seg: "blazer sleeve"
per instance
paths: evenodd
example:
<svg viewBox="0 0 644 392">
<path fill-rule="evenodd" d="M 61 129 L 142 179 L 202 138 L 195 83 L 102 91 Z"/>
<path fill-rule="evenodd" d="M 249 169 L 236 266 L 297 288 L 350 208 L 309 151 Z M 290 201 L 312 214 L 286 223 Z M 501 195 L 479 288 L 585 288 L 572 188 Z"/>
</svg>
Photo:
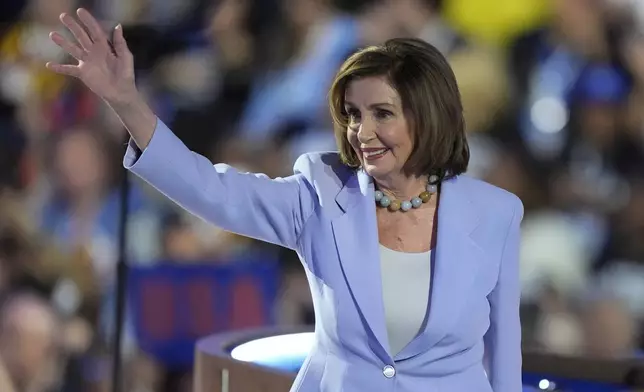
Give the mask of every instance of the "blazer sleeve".
<svg viewBox="0 0 644 392">
<path fill-rule="evenodd" d="M 488 377 L 494 392 L 518 392 L 522 390 L 521 326 L 519 313 L 520 297 L 519 262 L 520 228 L 524 210 L 521 201 L 517 199 L 514 210 L 513 216 L 509 225 L 502 255 L 497 284 L 488 297 L 491 309 L 490 318 L 490 327 L 485 336 L 484 340 L 489 362 Z"/>
<path fill-rule="evenodd" d="M 307 219 L 313 213 L 314 197 L 303 174 L 297 173 L 289 177 L 272 179 L 263 174 L 243 173 L 226 164 L 213 164 L 206 158 L 189 150 L 159 118 L 152 139 L 144 151 L 139 150 L 134 141 L 130 140 L 124 159 L 124 166 L 183 208 L 195 215 L 225 230 L 275 244 L 295 249 L 299 234 Z M 298 162 L 306 157 L 299 157 Z M 296 163 L 296 167 L 303 165 Z"/>
</svg>

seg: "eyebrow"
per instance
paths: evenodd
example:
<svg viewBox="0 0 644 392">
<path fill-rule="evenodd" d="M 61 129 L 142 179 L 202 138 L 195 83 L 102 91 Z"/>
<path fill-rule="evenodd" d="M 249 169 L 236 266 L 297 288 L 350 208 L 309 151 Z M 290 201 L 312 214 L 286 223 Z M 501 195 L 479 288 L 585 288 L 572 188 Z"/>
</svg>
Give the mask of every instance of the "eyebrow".
<svg viewBox="0 0 644 392">
<path fill-rule="evenodd" d="M 369 108 L 375 108 L 383 106 L 395 107 L 396 106 L 392 104 L 387 102 L 381 102 L 377 103 L 374 103 L 369 105 Z M 358 106 L 348 101 L 345 101 L 345 106 L 356 107 Z"/>
</svg>

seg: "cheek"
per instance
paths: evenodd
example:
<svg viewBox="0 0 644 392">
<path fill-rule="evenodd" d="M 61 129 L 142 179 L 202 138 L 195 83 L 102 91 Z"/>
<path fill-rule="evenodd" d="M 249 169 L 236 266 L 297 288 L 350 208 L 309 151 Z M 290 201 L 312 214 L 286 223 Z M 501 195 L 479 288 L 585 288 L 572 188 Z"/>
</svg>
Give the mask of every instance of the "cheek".
<svg viewBox="0 0 644 392">
<path fill-rule="evenodd" d="M 412 149 L 413 143 L 410 135 L 406 127 L 394 126 L 390 127 L 384 127 L 379 134 L 380 140 L 388 147 L 399 154 L 403 154 L 410 153 Z"/>
</svg>

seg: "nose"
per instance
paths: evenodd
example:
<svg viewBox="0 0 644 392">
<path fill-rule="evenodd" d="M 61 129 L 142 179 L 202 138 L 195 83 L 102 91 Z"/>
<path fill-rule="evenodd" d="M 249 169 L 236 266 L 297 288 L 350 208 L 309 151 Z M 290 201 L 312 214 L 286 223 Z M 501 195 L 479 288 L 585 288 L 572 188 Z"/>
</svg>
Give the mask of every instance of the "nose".
<svg viewBox="0 0 644 392">
<path fill-rule="evenodd" d="M 374 124 L 370 121 L 365 119 L 359 126 L 357 134 L 358 141 L 363 144 L 366 144 L 376 138 L 376 128 Z"/>
</svg>

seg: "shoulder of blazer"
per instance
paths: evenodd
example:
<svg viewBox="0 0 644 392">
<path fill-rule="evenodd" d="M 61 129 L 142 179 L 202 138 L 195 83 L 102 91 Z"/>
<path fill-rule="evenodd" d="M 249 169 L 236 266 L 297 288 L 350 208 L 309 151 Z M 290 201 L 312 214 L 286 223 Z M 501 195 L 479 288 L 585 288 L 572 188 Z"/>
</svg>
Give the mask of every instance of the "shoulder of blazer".
<svg viewBox="0 0 644 392">
<path fill-rule="evenodd" d="M 457 177 L 457 182 L 461 191 L 467 196 L 471 203 L 475 206 L 477 211 L 481 211 L 484 218 L 501 220 L 508 223 L 513 217 L 514 213 L 523 215 L 523 204 L 518 196 L 501 188 L 478 179 L 473 178 L 466 175 L 461 175 Z"/>
<path fill-rule="evenodd" d="M 335 198 L 350 178 L 356 175 L 356 171 L 342 163 L 338 152 L 312 152 L 301 155 L 296 161 L 293 168 L 295 175 L 302 175 L 308 187 L 313 190 L 316 194 L 321 206 L 336 206 Z"/>
</svg>

